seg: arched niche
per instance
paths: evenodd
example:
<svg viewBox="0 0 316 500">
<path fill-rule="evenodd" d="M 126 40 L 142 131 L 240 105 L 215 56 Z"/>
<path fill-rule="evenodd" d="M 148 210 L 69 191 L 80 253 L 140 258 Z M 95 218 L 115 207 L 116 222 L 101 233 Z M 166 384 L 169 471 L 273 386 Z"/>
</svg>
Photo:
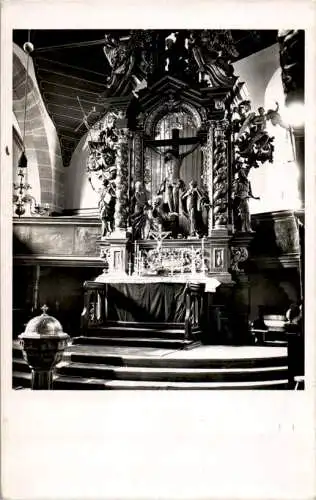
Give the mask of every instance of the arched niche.
<svg viewBox="0 0 316 500">
<path fill-rule="evenodd" d="M 181 158 L 181 163 L 179 176 L 187 186 L 191 180 L 196 180 L 200 187 L 203 183 L 203 167 L 202 154 L 199 134 L 202 124 L 202 119 L 200 114 L 196 108 L 189 104 L 185 103 L 181 104 L 170 109 L 164 103 L 150 114 L 144 124 L 145 137 L 144 150 L 144 179 L 146 187 L 152 198 L 158 193 L 161 184 L 168 175 L 165 159 L 166 153 L 171 150 Z"/>
</svg>

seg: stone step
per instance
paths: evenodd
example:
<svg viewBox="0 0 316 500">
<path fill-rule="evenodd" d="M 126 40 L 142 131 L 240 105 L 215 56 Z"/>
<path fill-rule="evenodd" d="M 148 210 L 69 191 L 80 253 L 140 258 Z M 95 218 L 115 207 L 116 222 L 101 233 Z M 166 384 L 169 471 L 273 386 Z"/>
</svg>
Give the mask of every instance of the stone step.
<svg viewBox="0 0 316 500">
<path fill-rule="evenodd" d="M 84 333 L 90 337 L 124 337 L 143 338 L 141 339 L 151 338 L 174 339 L 182 340 L 184 337 L 184 326 L 181 328 L 177 327 L 177 328 L 152 328 L 133 326 L 128 326 L 119 325 L 115 326 L 109 326 L 89 328 L 90 329 Z"/>
<path fill-rule="evenodd" d="M 139 346 L 148 347 L 158 347 L 160 348 L 164 347 L 170 349 L 179 349 L 184 348 L 192 344 L 192 341 L 183 340 L 177 339 L 151 338 L 131 337 L 92 337 L 80 336 L 72 339 L 72 343 L 75 345 L 107 345 L 118 346 L 141 347 Z"/>
<path fill-rule="evenodd" d="M 135 381 L 105 380 L 94 378 L 89 378 L 65 376 L 54 376 L 54 389 L 59 390 L 150 390 L 246 390 L 258 389 L 265 390 L 283 390 L 288 388 L 288 381 L 285 379 L 262 381 L 232 382 L 187 382 L 153 381 Z M 23 388 L 29 388 L 31 376 L 30 374 L 16 372 L 14 375 L 14 386 L 16 389 Z"/>
<path fill-rule="evenodd" d="M 144 322 L 112 321 L 106 321 L 106 325 L 102 328 L 114 327 L 133 328 L 138 328 L 150 330 L 184 329 L 185 323 L 183 322 L 173 323 L 175 322 Z"/>
<path fill-rule="evenodd" d="M 31 372 L 31 370 L 28 365 L 24 359 L 17 358 L 13 358 L 13 371 L 26 372 Z"/>
<path fill-rule="evenodd" d="M 114 347 L 113 353 L 110 346 L 104 347 L 104 352 L 102 352 L 102 347 L 87 345 L 75 345 L 70 347 L 64 355 L 64 359 L 68 361 L 97 364 L 109 364 L 115 366 L 126 366 L 135 367 L 139 366 L 148 367 L 193 368 L 197 369 L 204 368 L 241 368 L 281 366 L 287 367 L 287 356 L 247 358 L 227 358 L 223 357 L 210 359 L 206 358 L 192 357 L 173 357 L 173 351 L 166 350 L 165 354 L 160 350 L 156 356 L 157 351 L 154 348 L 152 353 L 146 351 L 143 355 L 125 354 L 118 354 Z"/>
<path fill-rule="evenodd" d="M 90 378 L 120 380 L 141 380 L 150 381 L 189 382 L 194 381 L 199 382 L 216 381 L 220 381 L 224 383 L 238 381 L 261 381 L 287 379 L 288 371 L 286 366 L 257 368 L 210 368 L 197 369 L 195 368 L 145 367 L 141 366 L 131 367 L 125 367 L 102 364 L 92 364 L 73 362 L 62 362 L 56 367 L 56 375 L 76 376 L 86 378 Z"/>
</svg>

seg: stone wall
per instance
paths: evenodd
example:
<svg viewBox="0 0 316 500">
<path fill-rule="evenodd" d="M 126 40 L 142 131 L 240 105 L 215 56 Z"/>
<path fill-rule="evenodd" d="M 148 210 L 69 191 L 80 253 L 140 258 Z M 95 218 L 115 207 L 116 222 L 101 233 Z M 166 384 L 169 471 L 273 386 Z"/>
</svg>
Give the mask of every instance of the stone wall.
<svg viewBox="0 0 316 500">
<path fill-rule="evenodd" d="M 64 169 L 61 155 L 60 146 L 55 127 L 48 114 L 42 99 L 38 86 L 33 65 L 33 61 L 30 58 L 29 65 L 29 71 L 26 106 L 25 141 L 26 155 L 28 159 L 28 169 L 31 173 L 31 178 L 38 174 L 40 184 L 39 189 L 33 184 L 30 194 L 35 197 L 36 201 L 44 205 L 48 204 L 53 211 L 61 212 L 64 208 Z M 19 132 L 23 139 L 24 127 L 24 118 L 26 71 L 26 55 L 15 43 L 13 46 L 13 112 L 16 118 L 19 128 Z M 14 181 L 16 181 L 16 165 L 13 165 L 14 175 Z M 13 136 L 13 145 L 16 140 Z"/>
</svg>

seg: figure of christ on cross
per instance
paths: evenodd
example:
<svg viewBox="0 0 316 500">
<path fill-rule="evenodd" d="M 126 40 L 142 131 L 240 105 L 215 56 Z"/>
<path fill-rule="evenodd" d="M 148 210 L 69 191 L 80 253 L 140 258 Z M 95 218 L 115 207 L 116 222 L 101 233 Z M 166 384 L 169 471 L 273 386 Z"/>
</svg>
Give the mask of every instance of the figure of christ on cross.
<svg viewBox="0 0 316 500">
<path fill-rule="evenodd" d="M 172 214 L 182 215 L 184 211 L 182 196 L 186 190 L 185 182 L 180 178 L 180 171 L 183 159 L 194 151 L 199 146 L 199 141 L 197 137 L 179 139 L 179 129 L 172 129 L 172 139 L 151 141 L 147 141 L 147 145 L 157 153 L 164 158 L 164 162 L 167 168 L 166 176 L 159 188 L 157 194 L 163 196 L 163 201 L 169 213 Z M 184 153 L 180 154 L 179 149 L 180 145 L 193 145 L 189 150 Z M 164 147 L 169 146 L 169 150 L 162 152 L 156 147 Z"/>
</svg>

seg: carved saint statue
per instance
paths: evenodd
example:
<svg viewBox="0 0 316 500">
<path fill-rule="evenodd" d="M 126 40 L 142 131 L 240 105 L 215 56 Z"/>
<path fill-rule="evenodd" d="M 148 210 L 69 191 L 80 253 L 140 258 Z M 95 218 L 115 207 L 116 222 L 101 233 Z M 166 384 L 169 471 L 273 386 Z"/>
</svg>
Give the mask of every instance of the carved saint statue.
<svg viewBox="0 0 316 500">
<path fill-rule="evenodd" d="M 187 155 L 185 154 L 180 155 L 170 149 L 164 154 L 164 159 L 167 169 L 167 175 L 166 177 L 160 186 L 157 195 L 163 195 L 163 202 L 167 205 L 169 213 L 174 213 L 178 215 L 183 213 L 183 207 L 182 196 L 186 189 L 185 183 L 180 177 L 180 169 L 183 159 Z"/>
<path fill-rule="evenodd" d="M 197 236 L 201 229 L 202 215 L 202 211 L 206 204 L 207 206 L 207 196 L 198 186 L 196 180 L 192 180 L 189 185 L 188 189 L 182 196 L 182 200 L 186 200 L 186 211 L 188 215 L 190 223 L 190 236 Z"/>
<path fill-rule="evenodd" d="M 131 208 L 132 214 L 131 219 L 133 230 L 133 239 L 147 239 L 151 225 L 151 207 L 148 200 L 148 196 L 146 191 L 141 182 L 137 181 L 135 183 L 135 190 L 131 200 Z"/>
<path fill-rule="evenodd" d="M 116 168 L 112 167 L 109 174 L 109 178 L 104 178 L 98 206 L 99 210 L 99 216 L 101 220 L 101 238 L 108 236 L 114 231 L 114 218 L 116 198 L 116 186 L 115 182 L 116 174 Z"/>
<path fill-rule="evenodd" d="M 234 211 L 235 225 L 236 229 L 242 232 L 254 232 L 251 228 L 249 205 L 248 198 L 259 200 L 260 198 L 253 195 L 250 182 L 248 179 L 248 172 L 246 168 L 240 168 L 235 181 L 233 185 L 233 196 L 234 204 L 233 202 Z"/>
</svg>

